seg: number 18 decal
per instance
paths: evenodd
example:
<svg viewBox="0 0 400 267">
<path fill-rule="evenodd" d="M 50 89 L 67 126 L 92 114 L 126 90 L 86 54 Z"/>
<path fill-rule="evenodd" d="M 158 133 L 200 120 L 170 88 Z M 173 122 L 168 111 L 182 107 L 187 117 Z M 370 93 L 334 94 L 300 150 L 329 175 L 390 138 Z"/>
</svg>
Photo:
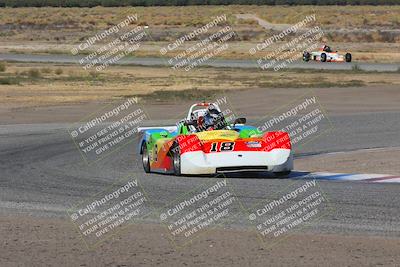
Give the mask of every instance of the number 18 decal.
<svg viewBox="0 0 400 267">
<path fill-rule="evenodd" d="M 235 143 L 233 142 L 222 142 L 218 149 L 218 143 L 212 143 L 211 146 L 210 152 L 226 151 L 230 151 L 234 150 L 234 147 Z"/>
</svg>

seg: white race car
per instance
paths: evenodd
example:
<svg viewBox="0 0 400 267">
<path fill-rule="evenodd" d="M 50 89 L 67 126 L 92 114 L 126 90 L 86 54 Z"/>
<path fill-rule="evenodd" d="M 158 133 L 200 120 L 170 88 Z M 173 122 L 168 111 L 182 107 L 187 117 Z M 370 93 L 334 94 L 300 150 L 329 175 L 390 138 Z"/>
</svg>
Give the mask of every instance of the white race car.
<svg viewBox="0 0 400 267">
<path fill-rule="evenodd" d="M 345 53 L 345 55 L 340 54 L 336 51 L 334 52 L 329 46 L 325 45 L 323 45 L 319 50 L 319 51 L 310 52 L 304 51 L 303 54 L 303 60 L 307 62 L 311 60 L 325 62 L 350 62 L 352 61 L 352 57 L 351 53 Z"/>
</svg>

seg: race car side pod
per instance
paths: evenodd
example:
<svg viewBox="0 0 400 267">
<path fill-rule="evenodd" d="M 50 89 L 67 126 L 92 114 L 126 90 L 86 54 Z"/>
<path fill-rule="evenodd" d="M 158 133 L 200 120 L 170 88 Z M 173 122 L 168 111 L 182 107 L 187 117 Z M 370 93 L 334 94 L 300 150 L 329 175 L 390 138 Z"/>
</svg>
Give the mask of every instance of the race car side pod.
<svg viewBox="0 0 400 267">
<path fill-rule="evenodd" d="M 198 137 L 196 135 L 192 134 L 190 135 L 181 135 L 177 136 L 176 140 L 179 146 L 180 152 L 180 154 L 183 154 L 187 152 L 197 151 L 202 150 L 202 143 Z"/>
<path fill-rule="evenodd" d="M 266 142 L 266 151 L 270 151 L 276 148 L 292 149 L 291 148 L 291 143 L 289 134 L 287 132 L 277 131 L 275 132 L 266 132 L 263 136 L 264 142 Z"/>
</svg>

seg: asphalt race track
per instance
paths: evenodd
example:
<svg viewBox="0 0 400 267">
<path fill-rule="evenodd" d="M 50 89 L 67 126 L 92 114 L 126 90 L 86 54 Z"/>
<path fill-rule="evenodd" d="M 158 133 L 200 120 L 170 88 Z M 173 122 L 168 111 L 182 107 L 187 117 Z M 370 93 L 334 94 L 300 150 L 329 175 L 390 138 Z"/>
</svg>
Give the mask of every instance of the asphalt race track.
<svg viewBox="0 0 400 267">
<path fill-rule="evenodd" d="M 233 1 L 164 1 L 66 0 L 60 1 L 0 0 L 0 267 L 29 266 L 113 266 L 191 267 L 340 266 L 346 267 L 400 266 L 400 1 L 341 0 Z"/>
<path fill-rule="evenodd" d="M 351 63 L 332 63 L 310 62 L 297 61 L 288 65 L 287 68 L 314 69 L 346 70 L 351 70 L 353 66 L 357 65 L 361 69 L 367 71 L 398 71 L 400 64 L 384 63 L 369 63 L 357 62 L 355 61 Z M 54 63 L 77 63 L 82 58 L 78 56 L 64 55 L 50 55 L 16 54 L 0 54 L 0 60 L 23 62 Z M 258 68 L 257 64 L 255 60 L 234 60 L 217 59 L 210 61 L 205 61 L 202 66 L 221 67 L 244 68 Z M 123 58 L 117 62 L 120 65 L 131 65 L 154 66 L 163 66 L 167 65 L 168 58 L 153 58 L 149 57 L 143 58 L 135 58 L 131 57 L 129 58 Z"/>
<path fill-rule="evenodd" d="M 85 164 L 67 132 L 68 123 L 53 123 L 49 124 L 38 124 L 0 125 L 0 132 L 0 213 L 20 213 L 38 216 L 67 217 L 66 211 L 77 203 L 94 195 L 126 175 L 131 175 L 139 180 L 151 200 L 151 205 L 147 206 L 151 214 L 144 221 L 159 222 L 159 210 L 167 203 L 173 201 L 179 196 L 204 183 L 223 179 L 210 177 L 178 177 L 156 174 L 144 174 L 136 150 L 136 142 L 131 143 L 97 163 L 90 165 Z M 302 231 L 308 231 L 326 233 L 341 233 L 366 234 L 388 236 L 400 236 L 400 197 L 398 184 L 344 181 L 332 181 L 320 179 L 318 183 L 330 201 L 331 211 L 319 221 L 314 222 Z M 330 116 L 335 129 L 297 150 L 295 156 L 299 158 L 332 152 L 373 148 L 398 147 L 399 143 L 398 135 L 400 128 L 398 121 L 400 112 L 382 112 L 345 115 L 334 115 Z M 245 208 L 250 208 L 257 202 L 275 193 L 296 180 L 292 178 L 275 178 L 265 173 L 248 172 L 239 174 L 227 174 L 228 182 L 234 189 L 236 195 Z M 249 227 L 247 215 L 237 209 L 239 217 L 225 227 Z M 296 170 L 292 176 L 300 176 L 311 170 Z"/>
</svg>

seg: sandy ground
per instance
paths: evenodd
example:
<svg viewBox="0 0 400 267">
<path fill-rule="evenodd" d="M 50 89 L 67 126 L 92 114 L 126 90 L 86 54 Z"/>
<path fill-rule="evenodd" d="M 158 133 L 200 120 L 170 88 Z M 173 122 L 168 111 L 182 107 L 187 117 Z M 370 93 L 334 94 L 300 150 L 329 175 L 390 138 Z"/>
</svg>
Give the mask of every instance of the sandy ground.
<svg viewBox="0 0 400 267">
<path fill-rule="evenodd" d="M 186 247 L 179 249 L 174 247 L 166 237 L 165 229 L 157 225 L 134 224 L 125 228 L 113 237 L 92 250 L 88 250 L 73 227 L 72 223 L 65 219 L 41 219 L 33 217 L 17 216 L 0 218 L 2 242 L 0 249 L 0 266 L 58 266 L 68 264 L 68 266 L 240 266 L 376 266 L 395 266 L 400 260 L 399 248 L 400 240 L 376 237 L 308 234 L 296 234 L 270 247 L 258 241 L 255 233 L 248 230 L 230 230 L 214 229 L 203 235 Z"/>
</svg>

